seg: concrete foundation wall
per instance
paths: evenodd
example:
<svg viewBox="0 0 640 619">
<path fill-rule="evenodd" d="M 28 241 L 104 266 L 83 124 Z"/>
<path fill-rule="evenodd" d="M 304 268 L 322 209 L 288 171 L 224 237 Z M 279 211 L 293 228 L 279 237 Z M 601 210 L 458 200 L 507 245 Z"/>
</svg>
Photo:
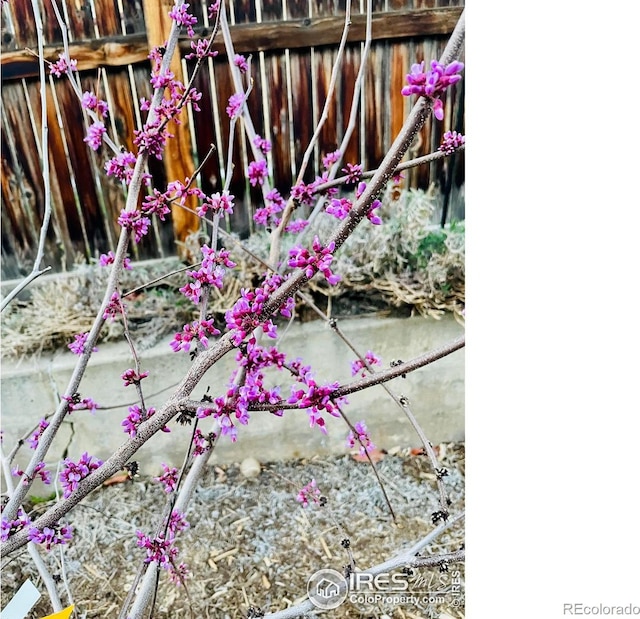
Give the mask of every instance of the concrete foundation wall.
<svg viewBox="0 0 640 619">
<path fill-rule="evenodd" d="M 80 389 L 81 397 L 91 397 L 105 408 L 96 412 L 78 411 L 68 417 L 47 457 L 47 463 L 55 472 L 55 463 L 67 451 L 68 457 L 76 459 L 85 451 L 104 460 L 127 438 L 120 424 L 137 395 L 133 386 L 124 388 L 120 374 L 133 365 L 128 347 L 123 344 L 102 344 L 94 355 Z M 267 461 L 331 453 L 346 453 L 345 438 L 348 432 L 342 420 L 327 415 L 328 436 L 310 427 L 305 411 L 286 411 L 281 419 L 264 412 L 252 413 L 249 425 L 239 427 L 237 444 L 222 436 L 210 462 L 240 461 L 248 456 Z M 2 420 L 5 453 L 47 413 L 52 412 L 72 373 L 77 357 L 67 350 L 19 363 L 2 362 Z M 432 443 L 464 440 L 464 349 L 406 376 L 389 382 L 393 391 L 408 398 L 412 409 Z M 361 352 L 371 350 L 381 357 L 385 368 L 395 359 L 407 360 L 448 342 L 463 333 L 463 329 L 451 316 L 438 321 L 417 317 L 404 319 L 358 318 L 340 320 L 339 325 Z M 350 363 L 355 358 L 342 341 L 321 321 L 292 325 L 278 346 L 291 358 L 298 356 L 313 367 L 317 382 L 351 382 Z M 380 386 L 350 396 L 345 412 L 353 423 L 365 419 L 374 443 L 382 448 L 404 445 L 418 446 L 419 442 L 408 421 Z M 151 374 L 143 383 L 147 406 L 160 407 L 190 365 L 189 355 L 173 353 L 167 339 L 141 354 L 141 366 Z M 136 456 L 143 474 L 159 474 L 161 462 L 180 466 L 192 428 L 171 421 L 171 434 L 159 433 Z M 199 399 L 210 386 L 209 394 L 215 397 L 224 393 L 234 365 L 231 353 L 209 371 L 192 396 Z M 283 372 L 279 377 L 285 399 L 289 394 L 290 378 Z M 24 465 L 31 450 L 24 446 L 16 464 Z M 204 433 L 212 430 L 211 420 L 203 420 L 199 426 Z"/>
</svg>

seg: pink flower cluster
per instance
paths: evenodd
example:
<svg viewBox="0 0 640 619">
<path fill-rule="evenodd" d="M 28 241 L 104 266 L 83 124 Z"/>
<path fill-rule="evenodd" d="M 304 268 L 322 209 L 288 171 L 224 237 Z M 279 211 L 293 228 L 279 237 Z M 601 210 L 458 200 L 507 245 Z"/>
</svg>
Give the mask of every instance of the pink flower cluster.
<svg viewBox="0 0 640 619">
<path fill-rule="evenodd" d="M 100 121 L 96 121 L 88 128 L 87 135 L 83 141 L 89 145 L 92 150 L 97 151 L 102 144 L 102 140 L 103 136 L 106 132 L 106 129 L 104 123 Z"/>
<path fill-rule="evenodd" d="M 148 217 L 143 216 L 140 211 L 130 211 L 122 210 L 117 222 L 123 227 L 129 230 L 133 233 L 135 242 L 139 243 L 141 240 L 148 232 L 151 221 Z"/>
<path fill-rule="evenodd" d="M 105 117 L 108 115 L 109 111 L 108 105 L 106 101 L 98 99 L 96 95 L 92 92 L 85 91 L 82 96 L 81 103 L 82 107 L 89 110 L 93 111 L 97 114 Z"/>
<path fill-rule="evenodd" d="M 359 446 L 359 453 L 363 456 L 367 453 L 369 453 L 375 449 L 375 446 L 370 439 L 365 423 L 362 421 L 354 424 L 355 434 L 351 430 L 347 438 L 347 448 L 352 449 L 356 446 L 356 442 Z"/>
<path fill-rule="evenodd" d="M 100 409 L 100 405 L 91 398 L 80 398 L 79 394 L 75 394 L 71 396 L 62 396 L 62 399 L 68 401 L 68 411 L 70 415 L 72 411 L 84 410 L 88 410 L 94 414 L 99 407 Z"/>
<path fill-rule="evenodd" d="M 199 419 L 203 419 L 211 416 L 218 421 L 219 427 L 220 435 L 229 437 L 232 442 L 237 442 L 237 428 L 232 418 L 244 425 L 248 425 L 249 417 L 246 402 L 239 398 L 239 390 L 237 386 L 233 385 L 228 390 L 226 396 L 217 397 L 213 402 L 213 406 L 201 407 L 197 408 L 196 414 Z"/>
<path fill-rule="evenodd" d="M 265 207 L 257 209 L 253 217 L 255 222 L 267 226 L 278 226 L 281 220 L 276 215 L 284 209 L 286 204 L 283 198 L 277 189 L 272 189 L 265 197 Z"/>
<path fill-rule="evenodd" d="M 254 161 L 250 162 L 247 171 L 247 176 L 252 186 L 258 185 L 262 186 L 268 175 L 267 162 L 263 159 L 259 161 Z"/>
<path fill-rule="evenodd" d="M 193 438 L 193 456 L 196 457 L 203 454 L 208 451 L 211 447 L 211 443 L 208 437 L 201 432 L 199 428 L 196 428 Z"/>
<path fill-rule="evenodd" d="M 49 425 L 49 422 L 45 419 L 41 419 L 41 420 L 37 429 L 31 436 L 28 441 L 30 448 L 35 450 L 39 444 L 39 440 L 43 433 Z"/>
<path fill-rule="evenodd" d="M 68 345 L 69 350 L 80 357 L 85 351 L 85 345 L 89 334 L 88 333 L 83 333 L 74 335 L 74 341 Z M 91 352 L 97 352 L 99 348 L 93 347 Z"/>
<path fill-rule="evenodd" d="M 149 376 L 149 371 L 138 373 L 135 369 L 131 368 L 124 371 L 121 377 L 124 382 L 124 387 L 132 385 L 140 384 L 141 380 Z"/>
<path fill-rule="evenodd" d="M 198 39 L 200 40 L 190 42 L 190 46 L 193 51 L 185 56 L 185 59 L 196 59 L 200 60 L 206 58 L 213 58 L 219 55 L 217 51 L 212 50 L 208 40 L 204 39 Z"/>
<path fill-rule="evenodd" d="M 359 181 L 363 171 L 361 164 L 353 164 L 347 163 L 345 168 L 342 169 L 342 171 L 346 176 L 346 184 L 355 184 Z"/>
<path fill-rule="evenodd" d="M 10 536 L 21 530 L 30 524 L 31 520 L 21 506 L 18 510 L 16 518 L 12 520 L 9 520 L 3 517 L 1 521 L 0 534 L 0 541 L 5 542 L 8 540 Z"/>
<path fill-rule="evenodd" d="M 77 60 L 73 59 L 67 60 L 63 54 L 59 54 L 59 60 L 54 63 L 50 63 L 50 73 L 56 77 L 61 77 L 63 73 L 69 73 L 72 71 L 77 71 Z"/>
<path fill-rule="evenodd" d="M 108 319 L 113 321 L 118 314 L 122 313 L 124 305 L 121 300 L 119 294 L 116 290 L 112 295 L 110 300 L 103 314 L 103 318 L 106 320 Z"/>
<path fill-rule="evenodd" d="M 272 146 L 269 140 L 262 138 L 259 134 L 253 139 L 253 144 L 265 155 L 272 150 Z"/>
<path fill-rule="evenodd" d="M 156 412 L 155 408 L 151 407 L 145 410 L 136 404 L 128 408 L 129 412 L 127 416 L 122 422 L 121 424 L 124 428 L 124 432 L 128 434 L 131 437 L 136 436 L 139 426 L 153 416 Z M 170 430 L 166 425 L 160 430 L 166 433 L 170 432 Z"/>
<path fill-rule="evenodd" d="M 325 411 L 336 418 L 340 416 L 339 407 L 347 403 L 346 397 L 331 398 L 333 393 L 340 385 L 336 382 L 326 385 L 318 385 L 314 379 L 309 366 L 304 366 L 298 361 L 291 363 L 292 369 L 297 372 L 297 382 L 301 384 L 302 388 L 292 385 L 291 390 L 292 395 L 288 398 L 287 403 L 294 404 L 306 410 L 310 423 L 310 427 L 317 426 L 323 433 L 327 433 L 325 420 L 321 413 Z"/>
<path fill-rule="evenodd" d="M 205 217 L 210 210 L 214 215 L 223 213 L 232 214 L 234 206 L 234 196 L 225 190 L 221 193 L 219 192 L 205 197 L 202 205 L 197 208 L 197 214 L 201 217 Z"/>
<path fill-rule="evenodd" d="M 184 324 L 182 332 L 175 333 L 170 345 L 174 352 L 182 351 L 189 352 L 191 348 L 191 342 L 195 340 L 200 342 L 201 345 L 206 348 L 208 345 L 208 338 L 219 335 L 220 331 L 215 327 L 212 320 L 196 320 L 191 323 Z"/>
<path fill-rule="evenodd" d="M 442 139 L 441 143 L 438 149 L 448 155 L 452 154 L 461 145 L 465 144 L 465 136 L 455 131 L 447 131 L 444 135 Z"/>
<path fill-rule="evenodd" d="M 170 579 L 176 584 L 184 581 L 188 574 L 188 569 L 186 564 L 182 562 L 176 564 L 178 550 L 175 545 L 177 533 L 188 528 L 189 524 L 184 514 L 177 510 L 173 510 L 170 515 L 166 527 L 166 535 L 160 534 L 152 538 L 146 535 L 140 531 L 136 531 L 137 543 L 138 547 L 145 549 L 147 555 L 145 559 L 145 563 L 155 561 L 164 569 L 168 570 Z"/>
<path fill-rule="evenodd" d="M 34 543 L 44 545 L 46 550 L 49 551 L 52 545 L 61 545 L 66 544 L 71 541 L 73 533 L 73 529 L 67 525 L 56 524 L 52 527 L 45 527 L 41 530 L 34 527 L 29 528 L 29 540 Z"/>
<path fill-rule="evenodd" d="M 246 73 L 249 68 L 247 60 L 244 56 L 240 54 L 236 54 L 233 60 L 233 64 L 239 69 L 241 73 Z"/>
<path fill-rule="evenodd" d="M 32 476 L 26 476 L 22 483 L 27 486 L 29 482 L 33 480 L 38 476 L 42 482 L 48 486 L 51 482 L 51 476 L 50 472 L 46 470 L 46 466 L 44 462 L 38 462 L 35 467 Z M 17 477 L 21 477 L 24 475 L 24 471 L 19 468 L 20 467 L 15 467 L 12 471 L 12 475 Z"/>
<path fill-rule="evenodd" d="M 223 286 L 223 277 L 225 273 L 225 268 L 233 269 L 236 265 L 229 257 L 230 255 L 227 250 L 220 250 L 220 253 L 205 245 L 200 248 L 203 255 L 203 259 L 200 269 L 189 271 L 188 275 L 196 280 L 187 284 L 179 289 L 186 297 L 196 304 L 200 302 L 202 290 L 208 286 L 214 286 L 221 290 Z"/>
<path fill-rule="evenodd" d="M 354 376 L 359 373 L 363 377 L 367 376 L 365 371 L 366 365 L 362 360 L 358 359 L 351 362 L 351 375 Z M 381 360 L 376 354 L 371 351 L 367 351 L 365 355 L 365 361 L 369 366 L 381 364 Z"/>
<path fill-rule="evenodd" d="M 188 12 L 189 3 L 184 3 L 178 6 L 174 6 L 169 13 L 169 17 L 175 21 L 178 25 L 186 27 L 188 36 L 194 38 L 195 34 L 193 27 L 197 22 L 197 18 Z"/>
<path fill-rule="evenodd" d="M 258 327 L 262 328 L 263 332 L 270 337 L 275 338 L 278 332 L 275 325 L 270 318 L 262 316 L 265 304 L 284 280 L 280 275 L 274 273 L 266 276 L 263 285 L 253 290 L 242 289 L 240 298 L 231 309 L 226 312 L 225 318 L 228 329 L 234 330 L 233 341 L 237 347 L 247 336 L 251 332 Z M 294 307 L 294 298 L 290 297 L 276 310 L 282 315 L 289 318 Z"/>
<path fill-rule="evenodd" d="M 339 149 L 326 154 L 322 159 L 323 167 L 328 171 L 335 163 L 339 161 L 341 157 L 341 153 Z"/>
<path fill-rule="evenodd" d="M 433 112 L 435 117 L 439 120 L 443 120 L 444 116 L 443 105 L 438 95 L 444 92 L 446 88 L 462 79 L 460 73 L 464 67 L 463 63 L 455 61 L 445 66 L 433 59 L 430 64 L 431 69 L 425 72 L 425 65 L 424 61 L 412 65 L 411 72 L 405 76 L 409 85 L 404 87 L 401 92 L 403 96 L 409 96 L 413 94 L 430 97 L 434 99 L 433 104 Z"/>
<path fill-rule="evenodd" d="M 119 180 L 129 184 L 133 175 L 136 158 L 130 151 L 124 151 L 123 151 L 107 161 L 104 166 L 105 171 L 108 176 L 113 176 Z M 151 181 L 150 175 L 145 173 L 143 176 L 143 182 L 145 185 L 149 185 Z"/>
<path fill-rule="evenodd" d="M 98 459 L 92 462 L 93 458 L 86 452 L 84 452 L 78 462 L 74 463 L 71 459 L 66 458 L 63 463 L 63 468 L 59 474 L 59 478 L 63 491 L 63 497 L 67 499 L 76 489 L 80 481 L 85 478 L 93 471 L 100 467 L 104 463 Z"/>
<path fill-rule="evenodd" d="M 154 477 L 154 480 L 164 485 L 164 490 L 167 494 L 173 492 L 176 488 L 178 480 L 178 469 L 175 467 L 170 467 L 164 463 L 160 464 L 165 472 L 159 477 Z"/>
<path fill-rule="evenodd" d="M 240 114 L 242 107 L 244 103 L 245 97 L 243 93 L 235 93 L 229 98 L 227 107 L 226 108 L 226 112 L 230 119 L 237 118 Z"/>
<path fill-rule="evenodd" d="M 324 248 L 316 234 L 312 246 L 313 254 L 307 249 L 300 246 L 295 246 L 289 250 L 289 256 L 288 265 L 293 268 L 297 267 L 304 268 L 306 276 L 310 279 L 319 271 L 322 272 L 330 285 L 336 285 L 341 279 L 339 275 L 333 273 L 330 269 L 330 265 L 333 259 L 332 253 L 335 247 L 335 243 L 331 243 Z"/>
<path fill-rule="evenodd" d="M 205 198 L 205 194 L 197 186 L 193 185 L 190 186 L 190 179 L 186 178 L 184 183 L 177 181 L 170 182 L 167 187 L 166 195 L 171 196 L 169 200 L 179 200 L 179 204 L 184 206 L 188 197 L 191 196 L 195 196 L 201 200 Z"/>
<path fill-rule="evenodd" d="M 311 503 L 319 504 L 319 500 L 321 495 L 320 491 L 317 487 L 315 479 L 312 479 L 309 483 L 304 486 L 299 492 L 296 498 L 297 501 L 301 503 L 303 507 L 307 507 Z"/>
<path fill-rule="evenodd" d="M 103 267 L 113 264 L 115 260 L 115 256 L 114 252 L 110 250 L 107 254 L 102 254 L 99 259 L 99 265 Z M 132 270 L 132 266 L 131 261 L 129 257 L 125 257 L 123 263 L 123 268 L 127 270 Z"/>
</svg>

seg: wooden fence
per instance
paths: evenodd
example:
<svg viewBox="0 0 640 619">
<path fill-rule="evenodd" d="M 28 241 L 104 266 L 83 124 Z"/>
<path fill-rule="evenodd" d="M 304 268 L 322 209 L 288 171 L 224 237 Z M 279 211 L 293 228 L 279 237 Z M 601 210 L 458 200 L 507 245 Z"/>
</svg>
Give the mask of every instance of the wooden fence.
<svg viewBox="0 0 640 619">
<path fill-rule="evenodd" d="M 236 51 L 251 56 L 255 83 L 248 104 L 257 132 L 274 143 L 270 159 L 275 186 L 286 196 L 324 105 L 331 71 L 344 25 L 345 0 L 231 0 L 228 14 Z M 13 0 L 2 5 L 2 278 L 20 277 L 30 270 L 35 255 L 44 202 L 40 146 L 41 112 L 37 59 L 31 51 L 37 49 L 36 27 L 29 0 Z M 83 141 L 87 122 L 67 79 L 49 78 L 47 97 L 53 214 L 45 262 L 60 271 L 114 248 L 119 230 L 116 220 L 124 204 L 123 188 L 102 170 L 110 155 L 105 147 L 94 153 Z M 68 24 L 71 57 L 77 59 L 83 89 L 96 92 L 110 104 L 109 130 L 124 147 L 135 152 L 131 137 L 141 118 L 138 99 L 150 96 L 148 52 L 172 3 L 164 0 L 56 0 Z M 439 58 L 461 12 L 461 1 L 411 0 L 374 0 L 373 37 L 356 128 L 343 159 L 372 170 L 380 163 L 413 103 L 399 94 L 412 62 Z M 167 180 L 183 179 L 200 163 L 212 143 L 217 149 L 203 167 L 198 183 L 206 194 L 221 189 L 230 124 L 224 110 L 233 87 L 219 34 L 216 49 L 221 53 L 198 74 L 195 85 L 203 94 L 200 113 L 189 113 L 174 162 L 149 160 L 155 187 L 165 188 Z M 336 148 L 347 124 L 365 33 L 364 2 L 353 2 L 351 28 L 335 98 L 305 181 L 313 181 L 322 156 Z M 242 129 L 236 133 L 231 191 L 236 197 L 236 209 L 227 226 L 242 235 L 250 233 L 252 216 L 261 194 L 247 184 L 243 172 L 251 159 Z M 443 123 L 427 123 L 408 155 L 418 156 L 436 149 L 444 130 L 464 131 L 464 79 L 449 92 Z M 405 186 L 426 188 L 435 183 L 447 196 L 464 182 L 464 155 L 415 169 L 406 174 Z M 153 231 L 131 250 L 136 259 L 177 254 L 176 230 L 194 221 L 179 224 L 175 221 L 154 222 Z M 62 35 L 51 0 L 41 0 L 47 60 L 55 61 L 62 50 Z M 190 42 L 186 39 L 180 43 L 182 76 L 191 75 L 192 63 L 183 59 Z M 207 5 L 196 3 L 190 8 L 207 30 Z"/>
</svg>

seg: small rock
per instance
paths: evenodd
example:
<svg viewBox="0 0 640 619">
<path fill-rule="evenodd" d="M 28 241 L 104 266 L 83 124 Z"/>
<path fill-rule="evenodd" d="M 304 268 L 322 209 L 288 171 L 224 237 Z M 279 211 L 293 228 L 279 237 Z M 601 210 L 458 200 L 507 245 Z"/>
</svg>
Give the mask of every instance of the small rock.
<svg viewBox="0 0 640 619">
<path fill-rule="evenodd" d="M 261 470 L 260 463 L 256 459 L 252 457 L 248 457 L 243 460 L 240 466 L 240 471 L 243 476 L 247 478 L 252 478 L 256 477 L 260 474 Z"/>
</svg>

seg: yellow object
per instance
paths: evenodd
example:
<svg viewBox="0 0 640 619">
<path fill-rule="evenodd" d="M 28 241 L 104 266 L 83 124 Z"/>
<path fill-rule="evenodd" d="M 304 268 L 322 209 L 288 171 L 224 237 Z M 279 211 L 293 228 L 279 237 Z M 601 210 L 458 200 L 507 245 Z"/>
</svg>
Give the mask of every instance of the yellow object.
<svg viewBox="0 0 640 619">
<path fill-rule="evenodd" d="M 51 615 L 45 617 L 42 619 L 69 619 L 74 609 L 74 604 L 64 609 Z"/>
</svg>

